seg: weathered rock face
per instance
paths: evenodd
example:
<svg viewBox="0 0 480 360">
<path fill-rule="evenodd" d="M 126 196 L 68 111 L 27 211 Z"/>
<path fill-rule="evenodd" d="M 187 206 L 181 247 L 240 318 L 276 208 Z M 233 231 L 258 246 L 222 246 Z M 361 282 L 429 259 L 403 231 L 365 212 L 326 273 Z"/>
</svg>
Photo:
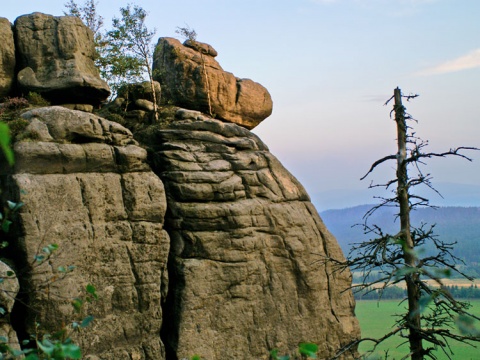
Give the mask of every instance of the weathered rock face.
<svg viewBox="0 0 480 360">
<path fill-rule="evenodd" d="M 189 120 L 173 123 L 170 128 L 158 132 L 158 147 L 155 159 L 167 192 L 168 209 L 166 224 L 171 240 L 171 254 L 169 269 L 171 286 L 164 311 L 166 315 L 163 336 L 169 358 L 187 358 L 195 353 L 206 359 L 267 359 L 269 349 L 279 348 L 279 353 L 294 353 L 300 341 L 309 341 L 319 344 L 321 358 L 331 358 L 337 349 L 359 336 L 359 328 L 353 312 L 354 301 L 350 291 L 341 292 L 350 286 L 351 278 L 349 272 L 336 272 L 331 263 L 324 264 L 325 257 L 344 260 L 337 242 L 325 227 L 303 188 L 293 176 L 288 173 L 257 136 L 239 126 L 209 119 L 201 121 Z"/>
<path fill-rule="evenodd" d="M 162 319 L 161 301 L 167 288 L 166 266 L 169 249 L 169 238 L 162 225 L 167 204 L 162 183 L 146 164 L 146 151 L 137 146 L 130 131 L 116 123 L 89 114 L 60 107 L 34 109 L 22 116 L 31 122 L 26 131 L 33 140 L 15 143 L 16 164 L 12 174 L 1 176 L 11 199 L 24 202 L 17 224 L 21 230 L 17 242 L 17 267 L 30 263 L 43 247 L 53 243 L 59 244 L 59 250 L 45 263 L 28 268 L 31 274 L 22 281 L 23 292 L 29 293 L 28 308 L 15 310 L 13 316 L 19 327 L 25 320 L 28 332 L 32 333 L 33 323 L 37 322 L 50 329 L 58 330 L 60 325 L 75 320 L 70 302 L 73 297 L 82 296 L 82 291 L 88 283 L 94 285 L 100 298 L 91 304 L 86 304 L 85 313 L 96 317 L 89 330 L 73 335 L 85 354 L 89 354 L 91 359 L 164 359 L 164 348 L 159 336 Z M 77 267 L 64 277 L 56 268 L 71 265 Z"/>
<path fill-rule="evenodd" d="M 224 71 L 214 58 L 216 51 L 207 44 L 197 43 L 196 47 L 188 42 L 186 47 L 174 38 L 160 38 L 154 56 L 153 72 L 156 78 L 162 85 L 164 100 L 169 100 L 178 106 L 209 113 L 209 97 L 211 104 L 212 112 L 219 118 L 250 129 L 255 127 L 272 113 L 272 100 L 269 93 L 263 86 L 248 79 L 239 79 L 232 74 Z"/>
<path fill-rule="evenodd" d="M 151 102 L 153 101 L 152 84 L 148 81 L 139 83 L 131 84 L 121 87 L 118 92 L 118 97 L 123 98 L 129 101 L 130 103 L 135 104 L 136 101 L 141 100 L 146 100 Z M 153 83 L 157 105 L 160 105 L 161 97 L 161 86 L 159 82 L 155 81 Z"/>
<path fill-rule="evenodd" d="M 110 93 L 108 85 L 100 78 L 98 70 L 94 64 L 95 51 L 92 32 L 78 18 L 65 16 L 57 17 L 40 13 L 34 13 L 17 18 L 14 25 L 15 29 L 15 40 L 17 52 L 17 66 L 19 70 L 17 77 L 19 88 L 26 93 L 30 91 L 39 93 L 54 104 L 75 103 L 98 104 L 107 98 Z"/>
<path fill-rule="evenodd" d="M 20 350 L 20 346 L 17 335 L 10 322 L 9 321 L 9 315 L 11 314 L 15 301 L 15 299 L 20 289 L 18 280 L 14 273 L 13 269 L 0 260 L 0 277 L 2 280 L 0 284 L 0 305 L 2 309 L 2 315 L 0 318 L 0 336 L 7 339 L 7 344 L 13 349 Z"/>
<path fill-rule="evenodd" d="M 8 19 L 4 18 L 0 18 L 0 91 L 0 98 L 2 98 L 9 95 L 15 78 L 15 47 L 12 26 Z"/>
</svg>

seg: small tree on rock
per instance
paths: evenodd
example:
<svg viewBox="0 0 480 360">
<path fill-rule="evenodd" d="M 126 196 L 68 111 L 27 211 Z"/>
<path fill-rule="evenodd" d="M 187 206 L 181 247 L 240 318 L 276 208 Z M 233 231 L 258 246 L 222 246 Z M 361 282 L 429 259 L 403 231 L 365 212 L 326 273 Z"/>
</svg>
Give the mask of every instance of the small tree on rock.
<svg viewBox="0 0 480 360">
<path fill-rule="evenodd" d="M 409 353 L 405 355 L 404 359 L 409 357 L 414 360 L 435 359 L 434 350 L 440 349 L 450 359 L 449 341 L 453 340 L 465 343 L 480 341 L 480 332 L 471 327 L 472 321 L 480 319 L 468 311 L 470 304 L 454 299 L 442 280 L 455 272 L 468 279 L 473 280 L 461 271 L 455 264 L 462 261 L 451 253 L 454 244 L 442 242 L 433 232 L 434 226 L 422 225 L 418 228 L 412 226 L 410 219 L 411 211 L 419 207 L 431 206 L 428 199 L 412 191 L 418 186 L 425 186 L 435 191 L 431 183 L 431 175 L 423 172 L 422 166 L 428 158 L 455 156 L 471 161 L 464 153 L 470 150 L 480 150 L 474 147 L 457 147 L 441 153 L 426 152 L 428 143 L 417 137 L 407 122 L 413 120 L 402 104 L 402 99 L 411 100 L 419 95 L 404 96 L 399 88 L 395 88 L 393 97 L 385 103 L 395 100 L 393 110 L 397 131 L 397 153 L 386 156 L 376 161 L 362 179 L 366 178 L 379 166 L 390 161 L 396 161 L 396 176 L 384 184 L 371 184 L 370 187 L 394 188 L 392 198 L 381 198 L 381 203 L 369 210 L 365 216 L 364 232 L 372 235 L 373 239 L 357 244 L 352 249 L 347 261 L 339 264 L 341 268 L 350 267 L 351 271 L 363 273 L 364 283 L 354 286 L 354 290 L 384 289 L 404 281 L 407 291 L 406 301 L 408 305 L 406 312 L 397 316 L 396 324 L 392 330 L 379 339 L 366 338 L 358 340 L 338 352 L 338 357 L 362 341 L 371 341 L 375 344 L 372 352 L 379 343 L 393 336 L 404 337 L 409 344 Z M 385 233 L 379 226 L 368 224 L 368 217 L 378 209 L 387 206 L 394 206 L 398 208 L 399 232 L 393 235 Z M 427 242 L 434 245 L 435 251 L 423 254 L 420 250 Z M 369 276 L 374 272 L 380 275 L 375 277 Z"/>
<path fill-rule="evenodd" d="M 98 1 L 86 0 L 83 5 L 77 4 L 75 0 L 70 0 L 65 6 L 67 10 L 64 14 L 70 16 L 77 16 L 93 31 L 97 56 L 95 62 L 99 69 L 101 77 L 107 82 L 112 91 L 113 97 L 121 87 L 143 80 L 146 72 L 152 86 L 155 114 L 157 118 L 157 101 L 152 79 L 151 60 L 152 56 L 151 41 L 155 31 L 148 30 L 145 24 L 147 12 L 137 5 L 120 8 L 121 18 L 113 18 L 112 25 L 113 29 L 105 32 L 101 30 L 104 23 L 103 18 L 97 12 Z"/>
<path fill-rule="evenodd" d="M 120 10 L 121 17 L 113 19 L 112 25 L 113 29 L 107 32 L 108 52 L 111 60 L 118 55 L 123 56 L 123 62 L 120 64 L 113 63 L 111 71 L 116 75 L 121 72 L 122 68 L 129 70 L 125 74 L 127 78 L 136 77 L 140 77 L 142 73 L 146 73 L 151 86 L 154 108 L 155 120 L 158 120 L 158 108 L 154 83 L 152 72 L 152 62 L 153 52 L 152 39 L 156 31 L 148 29 L 145 23 L 147 12 L 142 8 L 136 5 L 127 5 L 127 7 L 121 7 Z"/>
</svg>

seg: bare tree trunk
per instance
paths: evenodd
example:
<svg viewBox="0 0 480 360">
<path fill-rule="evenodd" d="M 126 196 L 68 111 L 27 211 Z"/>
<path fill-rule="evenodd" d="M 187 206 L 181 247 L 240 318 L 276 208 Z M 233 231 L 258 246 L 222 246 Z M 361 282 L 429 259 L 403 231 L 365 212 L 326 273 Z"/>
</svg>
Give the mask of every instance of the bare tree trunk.
<svg viewBox="0 0 480 360">
<path fill-rule="evenodd" d="M 155 122 L 158 122 L 158 108 L 156 95 L 153 77 L 152 71 L 149 63 L 148 58 L 146 58 L 146 65 L 149 78 L 149 80 L 152 92 L 152 96 L 154 108 L 154 116 Z"/>
<path fill-rule="evenodd" d="M 414 252 L 414 245 L 410 230 L 410 212 L 407 163 L 407 127 L 405 115 L 405 109 L 402 104 L 401 91 L 398 87 L 394 90 L 395 110 L 395 119 L 397 126 L 397 142 L 398 146 L 397 161 L 397 194 L 400 211 L 400 221 L 401 227 L 400 231 L 402 243 L 405 266 L 412 269 L 416 268 L 416 256 Z M 418 286 L 419 277 L 418 273 L 414 272 L 405 276 L 407 288 L 408 306 L 408 311 L 407 324 L 409 331 L 409 339 L 411 355 L 411 360 L 422 360 L 424 351 L 420 331 L 421 327 L 420 308 L 419 304 L 420 296 L 420 290 Z"/>
</svg>

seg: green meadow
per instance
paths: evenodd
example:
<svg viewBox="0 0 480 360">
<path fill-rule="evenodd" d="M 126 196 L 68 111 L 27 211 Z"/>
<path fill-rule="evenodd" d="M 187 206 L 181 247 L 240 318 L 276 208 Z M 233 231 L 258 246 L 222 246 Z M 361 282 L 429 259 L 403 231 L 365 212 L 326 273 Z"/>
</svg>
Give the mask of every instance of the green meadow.
<svg viewBox="0 0 480 360">
<path fill-rule="evenodd" d="M 379 302 L 372 300 L 359 300 L 356 306 L 356 314 L 359 321 L 362 332 L 362 338 L 369 337 L 378 338 L 392 330 L 395 322 L 394 314 L 399 314 L 404 313 L 406 304 L 399 301 L 401 300 L 383 300 Z M 388 352 L 388 360 L 400 359 L 408 353 L 408 344 L 401 344 L 406 340 L 398 337 L 392 337 L 377 347 L 374 353 L 366 359 L 384 359 L 386 350 Z M 450 343 L 453 354 L 450 355 L 452 359 L 467 360 L 475 360 L 480 359 L 480 342 L 476 348 L 452 340 Z M 480 317 L 480 300 L 471 300 L 472 307 L 470 311 Z M 360 344 L 359 350 L 362 355 L 373 347 L 373 343 L 368 341 Z M 449 359 L 440 349 L 434 353 L 439 360 Z M 477 323 L 477 329 L 480 328 L 480 324 Z"/>
</svg>

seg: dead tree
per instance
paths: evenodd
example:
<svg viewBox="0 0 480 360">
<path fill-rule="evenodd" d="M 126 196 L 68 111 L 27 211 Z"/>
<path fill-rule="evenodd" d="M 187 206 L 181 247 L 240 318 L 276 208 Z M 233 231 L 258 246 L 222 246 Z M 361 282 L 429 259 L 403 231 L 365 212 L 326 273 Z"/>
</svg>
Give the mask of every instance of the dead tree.
<svg viewBox="0 0 480 360">
<path fill-rule="evenodd" d="M 401 282 L 406 283 L 408 308 L 405 313 L 398 316 L 394 329 L 379 339 L 360 339 L 348 345 L 338 352 L 337 357 L 364 341 L 374 342 L 373 352 L 379 343 L 393 336 L 404 337 L 409 344 L 409 353 L 404 356 L 413 360 L 435 359 L 434 350 L 441 349 L 449 359 L 452 355 L 448 343 L 452 340 L 471 344 L 475 341 L 480 341 L 480 332 L 464 325 L 474 319 L 480 320 L 468 311 L 469 303 L 455 300 L 445 287 L 442 279 L 455 272 L 470 280 L 472 279 L 456 267 L 461 260 L 454 256 L 452 249 L 455 244 L 442 242 L 433 232 L 435 225 L 428 226 L 424 224 L 417 228 L 413 227 L 410 220 L 411 211 L 419 207 L 432 207 L 428 199 L 415 193 L 415 187 L 426 186 L 435 191 L 431 183 L 431 176 L 422 170 L 425 160 L 436 157 L 454 156 L 473 161 L 464 152 L 480 149 L 473 147 L 457 147 L 441 153 L 425 152 L 428 143 L 416 136 L 409 124 L 413 119 L 406 111 L 401 99 L 411 100 L 419 95 L 404 96 L 399 88 L 395 88 L 393 95 L 384 105 L 394 100 L 393 111 L 397 132 L 397 153 L 386 156 L 374 162 L 362 181 L 379 166 L 390 161 L 396 161 L 396 176 L 385 183 L 379 184 L 371 183 L 370 187 L 382 187 L 388 190 L 393 190 L 393 196 L 380 198 L 380 202 L 365 214 L 363 226 L 365 233 L 371 235 L 372 239 L 353 246 L 346 262 L 339 264 L 339 268 L 350 267 L 352 272 L 360 272 L 363 276 L 363 283 L 352 287 L 354 291 L 369 290 L 380 287 L 380 297 L 383 289 Z M 378 225 L 369 225 L 369 218 L 376 210 L 389 206 L 398 207 L 399 232 L 393 235 L 384 233 Z M 434 244 L 435 252 L 421 256 L 418 250 L 428 243 Z M 381 275 L 372 280 L 372 271 Z M 433 286 L 427 279 L 433 280 Z"/>
</svg>

